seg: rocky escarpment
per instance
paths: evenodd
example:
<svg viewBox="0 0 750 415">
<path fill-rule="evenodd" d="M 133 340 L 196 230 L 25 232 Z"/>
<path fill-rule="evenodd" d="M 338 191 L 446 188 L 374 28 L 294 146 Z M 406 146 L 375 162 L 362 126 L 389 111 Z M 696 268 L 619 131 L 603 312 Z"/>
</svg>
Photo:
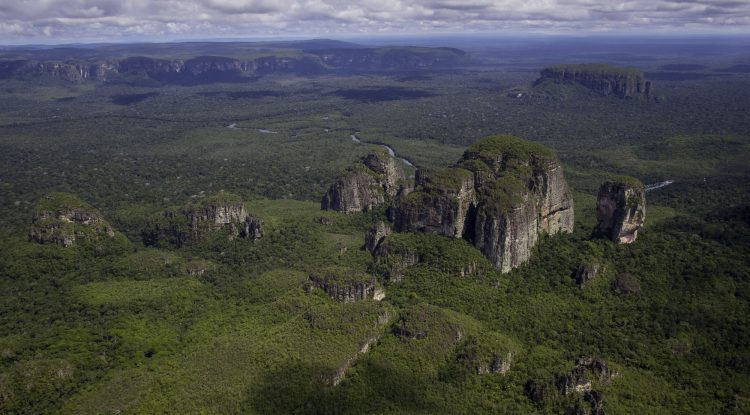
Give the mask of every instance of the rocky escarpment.
<svg viewBox="0 0 750 415">
<path fill-rule="evenodd" d="M 339 302 L 347 303 L 369 299 L 379 301 L 385 298 L 385 292 L 382 287 L 378 284 L 374 276 L 363 274 L 347 268 L 337 267 L 330 267 L 319 273 L 311 273 L 305 290 L 309 293 L 316 289 L 321 289 L 331 298 Z"/>
<path fill-rule="evenodd" d="M 91 62 L 79 61 L 70 61 L 66 62 L 52 61 L 20 60 L 12 60 L 10 61 L 0 61 L 0 79 L 15 78 L 22 78 L 45 77 L 53 78 L 71 82 L 77 82 L 90 80 L 101 81 L 106 81 L 112 76 L 120 72 L 116 61 Z"/>
<path fill-rule="evenodd" d="M 573 231 L 573 200 L 559 161 L 554 153 L 540 145 L 511 136 L 493 136 L 481 139 L 469 148 L 455 167 L 435 173 L 421 173 L 415 191 L 398 199 L 394 211 L 395 228 L 399 231 L 420 231 L 434 233 L 456 238 L 462 237 L 477 247 L 496 268 L 505 273 L 528 260 L 531 250 L 541 235 Z"/>
<path fill-rule="evenodd" d="M 598 193 L 596 214 L 598 223 L 596 230 L 597 233 L 618 243 L 631 243 L 636 240 L 638 231 L 642 228 L 645 218 L 645 190 L 643 184 L 635 178 L 621 176 L 605 182 L 601 185 Z"/>
<path fill-rule="evenodd" d="M 81 200 L 77 196 L 67 193 L 51 193 L 39 200 L 33 214 L 31 228 L 29 232 L 29 240 L 43 244 L 54 244 L 66 247 L 71 247 L 82 241 L 94 241 L 104 238 L 111 238 L 115 236 L 114 230 L 102 217 L 97 210 Z"/>
<path fill-rule="evenodd" d="M 243 201 L 237 196 L 223 192 L 196 204 L 180 208 L 166 210 L 163 214 L 151 221 L 142 232 L 142 239 L 146 245 L 158 245 L 162 243 L 167 243 L 178 246 L 204 239 L 213 233 L 222 229 L 226 230 L 230 238 L 239 237 L 255 241 L 263 237 L 263 224 L 260 219 L 246 212 Z"/>
<path fill-rule="evenodd" d="M 578 84 L 605 96 L 612 95 L 622 98 L 650 99 L 651 93 L 651 82 L 646 80 L 642 71 L 632 68 L 623 68 L 602 64 L 571 64 L 567 65 L 558 65 L 546 68 L 540 72 L 541 77 L 534 84 L 538 86 L 546 82 Z"/>
<path fill-rule="evenodd" d="M 41 76 L 69 81 L 106 81 L 121 77 L 141 76 L 166 83 L 181 84 L 191 84 L 209 82 L 235 81 L 270 74 L 286 74 L 307 75 L 343 71 L 363 71 L 402 70 L 439 67 L 450 67 L 460 65 L 467 61 L 468 57 L 462 50 L 447 48 L 392 47 L 388 48 L 343 48 L 312 50 L 281 49 L 277 51 L 265 49 L 260 56 L 249 59 L 241 59 L 219 56 L 200 56 L 188 59 L 164 59 L 142 56 L 117 57 L 121 52 L 113 52 L 111 57 L 84 57 L 77 59 L 60 59 L 54 54 L 55 60 L 45 60 L 42 52 L 36 52 L 33 59 L 19 59 L 0 61 L 0 79 Z"/>
<path fill-rule="evenodd" d="M 340 175 L 336 182 L 331 185 L 321 202 L 321 209 L 349 213 L 371 210 L 375 207 L 382 205 L 391 200 L 396 195 L 405 176 L 403 170 L 395 158 L 390 156 L 386 151 L 377 150 L 364 157 L 358 162 Z"/>
</svg>

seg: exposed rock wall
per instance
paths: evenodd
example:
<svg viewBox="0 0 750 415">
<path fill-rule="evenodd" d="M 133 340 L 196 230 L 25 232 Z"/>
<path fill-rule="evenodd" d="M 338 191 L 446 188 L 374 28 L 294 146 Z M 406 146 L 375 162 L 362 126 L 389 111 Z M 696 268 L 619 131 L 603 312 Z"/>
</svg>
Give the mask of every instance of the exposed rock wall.
<svg viewBox="0 0 750 415">
<path fill-rule="evenodd" d="M 383 151 L 377 151 L 371 153 L 341 174 L 337 180 L 330 187 L 321 202 L 321 209 L 349 213 L 368 211 L 389 201 L 397 194 L 399 187 L 405 176 L 403 170 L 394 158 Z"/>
<path fill-rule="evenodd" d="M 572 195 L 563 174 L 561 165 L 554 153 L 540 145 L 509 136 L 492 136 L 479 140 L 466 151 L 456 167 L 433 173 L 419 173 L 415 191 L 397 200 L 394 218 L 396 231 L 419 231 L 440 234 L 456 238 L 463 237 L 481 250 L 494 266 L 505 273 L 528 260 L 531 250 L 541 235 L 572 231 L 574 222 Z"/>
<path fill-rule="evenodd" d="M 419 48 L 411 47 L 398 49 L 360 48 L 321 50 L 311 50 L 306 53 L 291 54 L 287 51 L 275 54 L 271 50 L 268 55 L 246 60 L 215 56 L 201 56 L 189 59 L 162 59 L 140 56 L 91 60 L 84 59 L 57 61 L 31 60 L 18 60 L 0 61 L 0 79 L 29 76 L 44 76 L 69 81 L 105 81 L 118 76 L 143 76 L 169 83 L 194 83 L 202 81 L 230 80 L 277 73 L 307 75 L 346 70 L 365 70 L 406 69 L 457 66 L 467 61 L 466 53 L 457 49 L 441 48 Z"/>
<path fill-rule="evenodd" d="M 599 189 L 597 201 L 597 233 L 618 243 L 631 243 L 636 240 L 638 231 L 642 228 L 645 218 L 645 190 L 643 184 L 633 178 L 621 177 L 603 183 Z"/>
<path fill-rule="evenodd" d="M 580 64 L 578 65 L 559 65 L 547 68 L 540 72 L 541 77 L 535 82 L 538 84 L 548 80 L 558 83 L 574 83 L 579 84 L 602 95 L 614 95 L 621 98 L 649 98 L 651 94 L 651 83 L 645 79 L 644 74 L 639 70 L 631 68 L 622 68 L 601 64 Z"/>
<path fill-rule="evenodd" d="M 166 210 L 161 217 L 154 219 L 147 225 L 142 234 L 143 241 L 147 245 L 156 245 L 165 242 L 178 246 L 204 239 L 213 233 L 221 229 L 227 228 L 230 238 L 240 237 L 256 241 L 263 236 L 263 222 L 258 218 L 247 213 L 241 198 L 227 193 L 220 193 L 198 204 L 181 208 Z"/>
<path fill-rule="evenodd" d="M 378 284 L 374 276 L 359 273 L 350 269 L 334 267 L 322 271 L 322 273 L 311 273 L 309 277 L 309 283 L 306 290 L 310 292 L 314 289 L 321 289 L 331 298 L 339 302 L 347 303 L 369 299 L 373 299 L 379 301 L 385 298 L 385 292 L 382 287 Z"/>
<path fill-rule="evenodd" d="M 435 233 L 456 238 L 462 238 L 469 211 L 476 200 L 473 174 L 467 170 L 454 168 L 435 172 L 430 175 L 420 171 L 417 175 L 417 191 L 405 195 L 399 202 L 395 219 L 395 230 L 399 232 L 417 231 Z"/>
</svg>

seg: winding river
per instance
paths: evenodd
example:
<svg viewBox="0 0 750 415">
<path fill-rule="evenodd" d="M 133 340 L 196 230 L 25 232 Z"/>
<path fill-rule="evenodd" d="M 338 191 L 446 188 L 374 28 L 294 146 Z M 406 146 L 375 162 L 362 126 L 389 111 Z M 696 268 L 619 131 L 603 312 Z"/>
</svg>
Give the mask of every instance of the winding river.
<svg viewBox="0 0 750 415">
<path fill-rule="evenodd" d="M 400 160 L 405 164 L 410 167 L 414 167 L 413 163 L 407 159 L 402 157 L 398 157 L 395 152 L 393 148 L 385 144 L 376 142 L 370 143 L 371 144 L 380 145 L 386 149 L 389 155 Z M 361 139 L 358 135 L 358 133 L 355 133 L 350 136 L 353 142 L 358 143 L 362 143 Z"/>
<path fill-rule="evenodd" d="M 645 185 L 645 191 L 648 192 L 662 188 L 670 185 L 674 183 L 674 181 L 672 180 L 668 180 L 660 182 L 651 184 L 649 184 Z"/>
</svg>

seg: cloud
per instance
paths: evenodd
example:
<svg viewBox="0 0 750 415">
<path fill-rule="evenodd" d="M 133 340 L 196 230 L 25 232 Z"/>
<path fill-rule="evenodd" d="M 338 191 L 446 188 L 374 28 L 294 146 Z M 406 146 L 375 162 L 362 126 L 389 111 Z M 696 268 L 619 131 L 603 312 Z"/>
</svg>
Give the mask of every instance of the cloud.
<svg viewBox="0 0 750 415">
<path fill-rule="evenodd" d="M 58 41 L 109 41 L 139 39 L 152 40 L 167 40 L 177 35 L 184 38 L 239 37 L 274 35 L 294 35 L 419 32 L 516 31 L 576 32 L 615 31 L 641 32 L 654 31 L 728 31 L 740 33 L 750 33 L 750 2 L 743 0 L 633 0 L 625 2 L 605 0 L 277 0 L 17 0 L 0 3 L 0 43 L 21 43 L 52 38 Z"/>
</svg>

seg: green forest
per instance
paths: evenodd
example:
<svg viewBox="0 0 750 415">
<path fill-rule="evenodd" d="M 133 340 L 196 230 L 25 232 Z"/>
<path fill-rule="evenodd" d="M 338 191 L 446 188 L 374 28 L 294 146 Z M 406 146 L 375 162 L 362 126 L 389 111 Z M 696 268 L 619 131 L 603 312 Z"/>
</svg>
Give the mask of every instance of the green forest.
<svg viewBox="0 0 750 415">
<path fill-rule="evenodd" d="M 646 79 L 661 66 L 700 63 L 705 77 L 672 80 L 654 77 L 651 100 L 603 96 L 578 85 L 533 84 L 546 62 L 470 67 L 448 70 L 300 75 L 271 74 L 238 83 L 160 84 L 147 80 L 72 82 L 56 79 L 0 78 L 0 414 L 233 414 L 477 414 L 739 414 L 750 413 L 750 87 L 750 74 L 711 71 L 732 63 L 669 57 L 643 63 Z M 364 248 L 366 232 L 379 221 L 390 222 L 387 206 L 350 214 L 321 210 L 320 201 L 332 182 L 363 156 L 388 145 L 411 181 L 416 170 L 433 171 L 454 165 L 477 139 L 495 134 L 511 134 L 533 142 L 515 152 L 538 151 L 560 159 L 575 205 L 574 231 L 540 237 L 529 260 L 506 274 L 492 267 L 479 250 L 466 241 L 428 233 L 395 233 L 385 238 L 392 252 L 413 252 L 420 260 L 396 270 Z M 595 234 L 599 184 L 616 175 L 632 176 L 646 185 L 672 180 L 671 184 L 646 192 L 645 223 L 633 244 L 618 244 Z M 327 284 L 375 284 L 386 297 L 340 303 L 310 282 L 314 274 Z M 190 231 L 191 221 L 222 205 L 232 205 L 239 223 Z M 85 226 L 46 214 L 57 210 L 84 217 Z M 586 281 L 575 278 L 581 266 L 599 271 Z"/>
</svg>

